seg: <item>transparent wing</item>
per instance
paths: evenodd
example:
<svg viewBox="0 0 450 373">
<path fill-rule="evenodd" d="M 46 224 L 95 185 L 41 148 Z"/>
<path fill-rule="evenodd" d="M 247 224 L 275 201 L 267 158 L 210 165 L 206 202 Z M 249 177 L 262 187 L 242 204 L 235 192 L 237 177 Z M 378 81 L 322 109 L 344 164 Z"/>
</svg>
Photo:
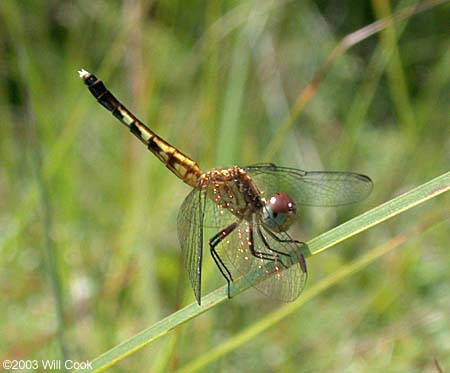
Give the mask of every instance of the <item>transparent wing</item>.
<svg viewBox="0 0 450 373">
<path fill-rule="evenodd" d="M 244 168 L 254 180 L 260 189 L 263 196 L 267 198 L 278 192 L 286 192 L 298 205 L 323 206 L 336 206 L 348 204 L 360 201 L 368 196 L 372 190 L 373 184 L 369 177 L 357 173 L 347 172 L 338 172 L 318 171 L 309 172 L 298 169 L 283 167 L 279 167 L 273 164 L 261 164 L 259 165 L 249 166 Z"/>
<path fill-rule="evenodd" d="M 184 263 L 197 301 L 200 305 L 201 291 L 201 278 L 203 251 L 204 235 L 204 228 L 215 228 L 222 229 L 237 220 L 236 218 L 229 210 L 218 205 L 207 195 L 207 186 L 201 189 L 195 189 L 190 192 L 183 202 L 178 214 L 177 223 L 179 240 L 183 256 Z"/>
<path fill-rule="evenodd" d="M 306 268 L 300 249 L 304 244 L 292 240 L 287 233 L 276 234 L 269 234 L 257 222 L 251 223 L 244 220 L 227 238 L 222 241 L 217 249 L 222 260 L 235 279 L 242 276 L 249 281 L 252 286 L 270 298 L 285 301 L 293 301 L 299 296 L 305 285 L 307 277 Z M 254 281 L 258 278 L 264 278 L 259 282 Z M 250 247 L 254 247 L 254 254 L 252 254 Z"/>
<path fill-rule="evenodd" d="M 204 227 L 209 228 L 215 228 L 222 229 L 226 227 L 237 220 L 237 217 L 226 208 L 219 204 L 215 203 L 211 197 L 208 197 L 205 202 L 205 212 Z M 236 198 L 234 194 L 232 198 Z"/>
<path fill-rule="evenodd" d="M 185 199 L 179 211 L 177 220 L 178 236 L 182 251 L 185 266 L 198 304 L 200 304 L 201 294 L 201 277 L 203 249 L 203 230 L 204 210 L 206 195 L 203 191 L 194 188 Z"/>
<path fill-rule="evenodd" d="M 223 199 L 221 203 L 216 201 L 218 191 L 214 191 L 214 189 L 205 184 L 202 189 L 203 199 L 203 205 L 202 205 L 204 217 L 203 222 L 203 227 L 208 228 L 215 228 L 222 229 L 226 227 L 237 220 L 237 217 L 225 206 Z M 182 206 L 183 210 L 179 212 L 178 223 L 181 219 L 186 220 L 190 220 L 193 216 L 190 210 L 196 210 L 201 200 L 193 198 L 188 201 L 189 196 L 188 196 Z M 227 191 L 228 198 L 236 200 L 241 199 L 241 196 L 236 195 L 237 191 L 233 188 L 229 188 Z"/>
</svg>

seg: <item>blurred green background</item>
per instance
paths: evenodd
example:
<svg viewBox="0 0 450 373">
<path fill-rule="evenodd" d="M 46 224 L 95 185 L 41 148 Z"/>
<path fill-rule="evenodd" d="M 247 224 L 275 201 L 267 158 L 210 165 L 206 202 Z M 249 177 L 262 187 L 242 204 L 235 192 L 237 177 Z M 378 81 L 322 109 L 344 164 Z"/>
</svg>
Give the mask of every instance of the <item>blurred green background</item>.
<svg viewBox="0 0 450 373">
<path fill-rule="evenodd" d="M 76 74 L 81 67 L 96 74 L 132 110 L 156 132 L 196 160 L 203 169 L 236 164 L 245 165 L 265 161 L 308 170 L 344 170 L 365 173 L 375 181 L 374 192 L 365 202 L 345 208 L 302 210 L 302 220 L 291 234 L 305 241 L 450 169 L 449 97 L 450 79 L 449 5 L 442 5 L 409 19 L 356 45 L 336 62 L 301 116 L 295 116 L 280 148 L 268 146 L 286 122 L 303 88 L 310 82 L 342 37 L 416 1 L 236 1 L 44 1 L 26 2 L 0 1 L 0 269 L 0 359 L 56 359 L 89 360 L 194 300 L 182 263 L 176 232 L 176 212 L 189 190 L 93 99 Z M 395 236 L 419 229 L 419 234 L 388 255 L 315 298 L 291 316 L 207 367 L 203 371 L 306 371 L 436 371 L 435 359 L 443 367 L 450 368 L 450 238 L 448 221 L 436 225 L 450 207 L 446 194 L 310 259 L 308 288 Z M 251 290 L 224 303 L 121 362 L 112 371 L 172 371 L 203 355 L 280 305 Z M 204 265 L 203 294 L 224 282 L 206 251 Z M 420 234 L 420 227 L 431 221 L 431 228 Z"/>
</svg>

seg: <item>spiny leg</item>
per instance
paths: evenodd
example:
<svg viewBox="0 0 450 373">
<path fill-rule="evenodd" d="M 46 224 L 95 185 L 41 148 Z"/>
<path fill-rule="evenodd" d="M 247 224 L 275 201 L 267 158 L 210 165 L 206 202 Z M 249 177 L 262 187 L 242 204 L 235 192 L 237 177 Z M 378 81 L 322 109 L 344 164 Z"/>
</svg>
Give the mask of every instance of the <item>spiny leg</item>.
<svg viewBox="0 0 450 373">
<path fill-rule="evenodd" d="M 259 224 L 258 227 L 258 233 L 260 237 L 263 242 L 265 247 L 269 250 L 276 253 L 277 254 L 287 257 L 290 257 L 290 254 L 280 251 L 273 249 L 268 243 L 261 230 L 261 228 Z M 292 242 L 287 240 L 282 240 L 280 239 L 274 234 L 268 230 L 267 231 L 272 238 L 279 242 Z"/>
<path fill-rule="evenodd" d="M 301 245 L 301 246 L 306 245 L 304 242 L 292 239 L 282 239 L 268 229 L 264 228 L 265 232 L 267 232 L 272 238 L 281 243 L 289 243 Z M 307 270 L 306 261 L 303 254 L 300 254 L 299 261 L 300 266 L 303 272 L 307 274 Z M 271 250 L 283 255 L 287 256 L 290 258 L 292 258 L 290 254 L 284 253 L 271 249 Z M 260 231 L 261 235 L 262 237 L 262 231 L 261 233 Z"/>
<path fill-rule="evenodd" d="M 209 240 L 210 252 L 213 259 L 216 265 L 219 269 L 224 278 L 226 279 L 228 288 L 228 298 L 231 299 L 230 288 L 231 283 L 233 279 L 230 272 L 218 254 L 216 250 L 217 245 L 230 234 L 234 231 L 239 224 L 239 222 L 235 222 L 223 229 L 215 235 Z"/>
<path fill-rule="evenodd" d="M 274 252 L 277 254 L 270 254 L 271 255 L 272 255 L 272 259 L 270 260 L 274 261 L 277 260 L 284 268 L 288 268 L 287 267 L 282 260 L 281 261 L 280 255 L 286 257 L 291 258 L 289 254 L 275 250 L 276 249 L 271 248 L 263 234 L 259 225 L 258 224 L 257 229 L 258 234 L 266 249 L 270 251 Z M 269 255 L 269 254 L 267 254 L 265 255 Z"/>
<path fill-rule="evenodd" d="M 262 251 L 261 249 L 255 250 L 254 243 L 253 227 L 249 225 L 249 237 L 248 241 L 249 245 L 248 244 L 251 253 L 255 258 L 273 261 L 279 260 L 278 255 Z M 264 237 L 261 237 L 266 248 L 270 251 L 271 249 L 267 243 L 266 241 L 265 243 Z M 259 225 L 257 229 L 259 233 Z"/>
</svg>

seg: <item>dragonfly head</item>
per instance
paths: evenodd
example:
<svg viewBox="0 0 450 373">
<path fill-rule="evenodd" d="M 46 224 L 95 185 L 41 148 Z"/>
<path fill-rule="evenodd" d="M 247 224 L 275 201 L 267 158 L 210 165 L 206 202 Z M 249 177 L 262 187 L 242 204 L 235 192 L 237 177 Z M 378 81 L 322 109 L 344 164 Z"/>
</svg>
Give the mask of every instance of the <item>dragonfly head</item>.
<svg viewBox="0 0 450 373">
<path fill-rule="evenodd" d="M 288 230 L 290 226 L 296 218 L 297 211 L 295 202 L 291 199 L 289 195 L 283 192 L 279 192 L 274 194 L 264 206 L 263 209 L 263 219 L 262 223 L 268 228 L 276 232 L 283 232 Z"/>
</svg>

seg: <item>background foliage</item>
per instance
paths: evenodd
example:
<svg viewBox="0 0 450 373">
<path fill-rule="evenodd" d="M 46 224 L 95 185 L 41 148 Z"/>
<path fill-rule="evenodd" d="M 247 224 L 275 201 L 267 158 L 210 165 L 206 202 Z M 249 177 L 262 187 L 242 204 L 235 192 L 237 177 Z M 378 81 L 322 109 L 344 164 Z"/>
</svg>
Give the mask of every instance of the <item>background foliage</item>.
<svg viewBox="0 0 450 373">
<path fill-rule="evenodd" d="M 305 241 L 347 219 L 449 170 L 449 70 L 448 5 L 442 5 L 409 19 L 355 46 L 338 60 L 301 116 L 296 117 L 280 148 L 267 147 L 288 118 L 300 92 L 323 65 L 342 37 L 415 1 L 386 2 L 292 1 L 78 1 L 0 2 L 0 104 L 2 116 L 0 130 L 0 224 L 0 359 L 91 359 L 194 299 L 182 266 L 176 234 L 176 214 L 188 190 L 91 98 L 75 72 L 83 67 L 101 77 L 116 95 L 156 132 L 198 161 L 202 169 L 233 164 L 250 164 L 268 160 L 291 167 L 356 171 L 370 175 L 376 184 L 370 199 L 358 205 L 336 209 L 308 209 L 292 234 Z M 230 354 L 221 357 L 206 369 L 233 371 L 298 371 L 360 370 L 433 371 L 435 358 L 442 367 L 450 366 L 449 220 L 411 238 L 397 250 L 306 303 L 300 310 Z M 254 292 L 246 292 L 193 320 L 167 337 L 121 362 L 114 370 L 174 370 L 207 352 L 280 305 Z M 448 212 L 449 198 L 445 195 L 310 259 L 308 287 L 345 266 L 372 248 Z M 203 293 L 224 282 L 206 254 Z"/>
</svg>

